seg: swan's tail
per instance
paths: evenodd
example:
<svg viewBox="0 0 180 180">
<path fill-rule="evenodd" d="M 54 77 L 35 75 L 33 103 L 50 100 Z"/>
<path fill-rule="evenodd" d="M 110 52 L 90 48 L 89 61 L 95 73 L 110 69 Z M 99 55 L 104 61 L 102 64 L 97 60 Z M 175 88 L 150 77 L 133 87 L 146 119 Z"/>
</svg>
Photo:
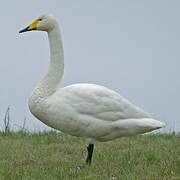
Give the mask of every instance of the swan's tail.
<svg viewBox="0 0 180 180">
<path fill-rule="evenodd" d="M 142 118 L 140 119 L 131 119 L 119 120 L 116 124 L 121 132 L 122 136 L 126 136 L 140 134 L 152 131 L 166 126 L 166 124 L 157 120 L 149 118 Z"/>
</svg>

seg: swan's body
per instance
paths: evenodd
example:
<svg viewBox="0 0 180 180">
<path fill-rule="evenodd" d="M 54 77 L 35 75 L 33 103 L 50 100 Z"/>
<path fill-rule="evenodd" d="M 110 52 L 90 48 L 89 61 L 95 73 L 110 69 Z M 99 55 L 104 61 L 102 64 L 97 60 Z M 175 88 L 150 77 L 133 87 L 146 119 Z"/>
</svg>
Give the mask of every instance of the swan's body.
<svg viewBox="0 0 180 180">
<path fill-rule="evenodd" d="M 123 136 L 133 135 L 150 131 L 162 126 L 162 124 L 152 119 L 149 115 L 133 105 L 125 99 L 115 92 L 104 87 L 92 84 L 77 84 L 65 87 L 59 90 L 50 96 L 46 98 L 39 101 L 37 105 L 31 100 L 33 96 L 30 99 L 29 105 L 31 111 L 36 117 L 49 126 L 62 131 L 73 135 L 86 137 L 94 139 L 100 141 L 107 141 Z"/>
<path fill-rule="evenodd" d="M 38 84 L 34 90 L 29 100 L 29 107 L 32 114 L 40 120 L 49 126 L 70 134 L 87 138 L 93 143 L 95 140 L 100 141 L 108 141 L 119 137 L 139 134 L 151 131 L 163 127 L 165 124 L 152 118 L 145 112 L 128 101 L 117 93 L 105 87 L 93 84 L 76 84 L 61 88 L 57 92 L 56 89 L 63 75 L 64 66 L 63 55 L 63 49 L 61 37 L 58 24 L 54 17 L 49 15 L 43 15 L 29 26 L 20 32 L 38 29 L 37 30 L 47 31 L 50 45 L 50 63 L 47 74 L 45 76 Z M 88 150 L 88 156 L 91 155 L 89 162 L 91 162 L 93 148 L 91 143 L 91 146 Z"/>
</svg>

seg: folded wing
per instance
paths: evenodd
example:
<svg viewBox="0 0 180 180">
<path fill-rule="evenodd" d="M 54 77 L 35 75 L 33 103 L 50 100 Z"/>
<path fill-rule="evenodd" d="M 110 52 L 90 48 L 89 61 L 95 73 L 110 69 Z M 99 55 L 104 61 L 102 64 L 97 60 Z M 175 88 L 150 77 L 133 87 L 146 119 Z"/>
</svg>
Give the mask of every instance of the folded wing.
<svg viewBox="0 0 180 180">
<path fill-rule="evenodd" d="M 96 118 L 99 119 L 107 121 L 112 121 L 135 118 L 139 119 L 140 118 L 150 118 L 150 115 L 145 112 L 141 109 L 137 107 L 114 91 L 99 85 L 91 84 L 75 84 L 61 89 L 54 94 L 57 98 L 59 93 L 61 94 L 60 97 L 70 106 L 78 113 L 84 115 L 88 115 Z"/>
</svg>

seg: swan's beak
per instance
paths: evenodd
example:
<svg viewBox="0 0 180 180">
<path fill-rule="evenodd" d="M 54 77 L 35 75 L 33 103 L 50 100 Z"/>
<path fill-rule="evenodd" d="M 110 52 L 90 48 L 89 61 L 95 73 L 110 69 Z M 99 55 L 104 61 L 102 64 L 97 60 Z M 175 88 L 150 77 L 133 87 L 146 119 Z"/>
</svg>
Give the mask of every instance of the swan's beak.
<svg viewBox="0 0 180 180">
<path fill-rule="evenodd" d="M 39 20 L 34 20 L 36 21 L 33 21 L 30 25 L 23 29 L 18 32 L 21 33 L 29 31 L 36 30 L 37 29 L 37 25 L 39 22 Z"/>
</svg>

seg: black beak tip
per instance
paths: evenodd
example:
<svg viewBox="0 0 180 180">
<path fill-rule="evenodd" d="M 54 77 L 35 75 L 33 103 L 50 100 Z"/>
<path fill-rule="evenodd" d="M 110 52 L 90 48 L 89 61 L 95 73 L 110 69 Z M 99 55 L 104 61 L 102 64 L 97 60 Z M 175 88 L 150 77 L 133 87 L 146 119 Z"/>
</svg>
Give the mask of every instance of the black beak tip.
<svg viewBox="0 0 180 180">
<path fill-rule="evenodd" d="M 19 33 L 23 33 L 23 30 L 20 30 Z"/>
<path fill-rule="evenodd" d="M 27 27 L 19 31 L 19 33 L 23 33 L 24 32 L 29 31 L 29 27 Z"/>
</svg>

